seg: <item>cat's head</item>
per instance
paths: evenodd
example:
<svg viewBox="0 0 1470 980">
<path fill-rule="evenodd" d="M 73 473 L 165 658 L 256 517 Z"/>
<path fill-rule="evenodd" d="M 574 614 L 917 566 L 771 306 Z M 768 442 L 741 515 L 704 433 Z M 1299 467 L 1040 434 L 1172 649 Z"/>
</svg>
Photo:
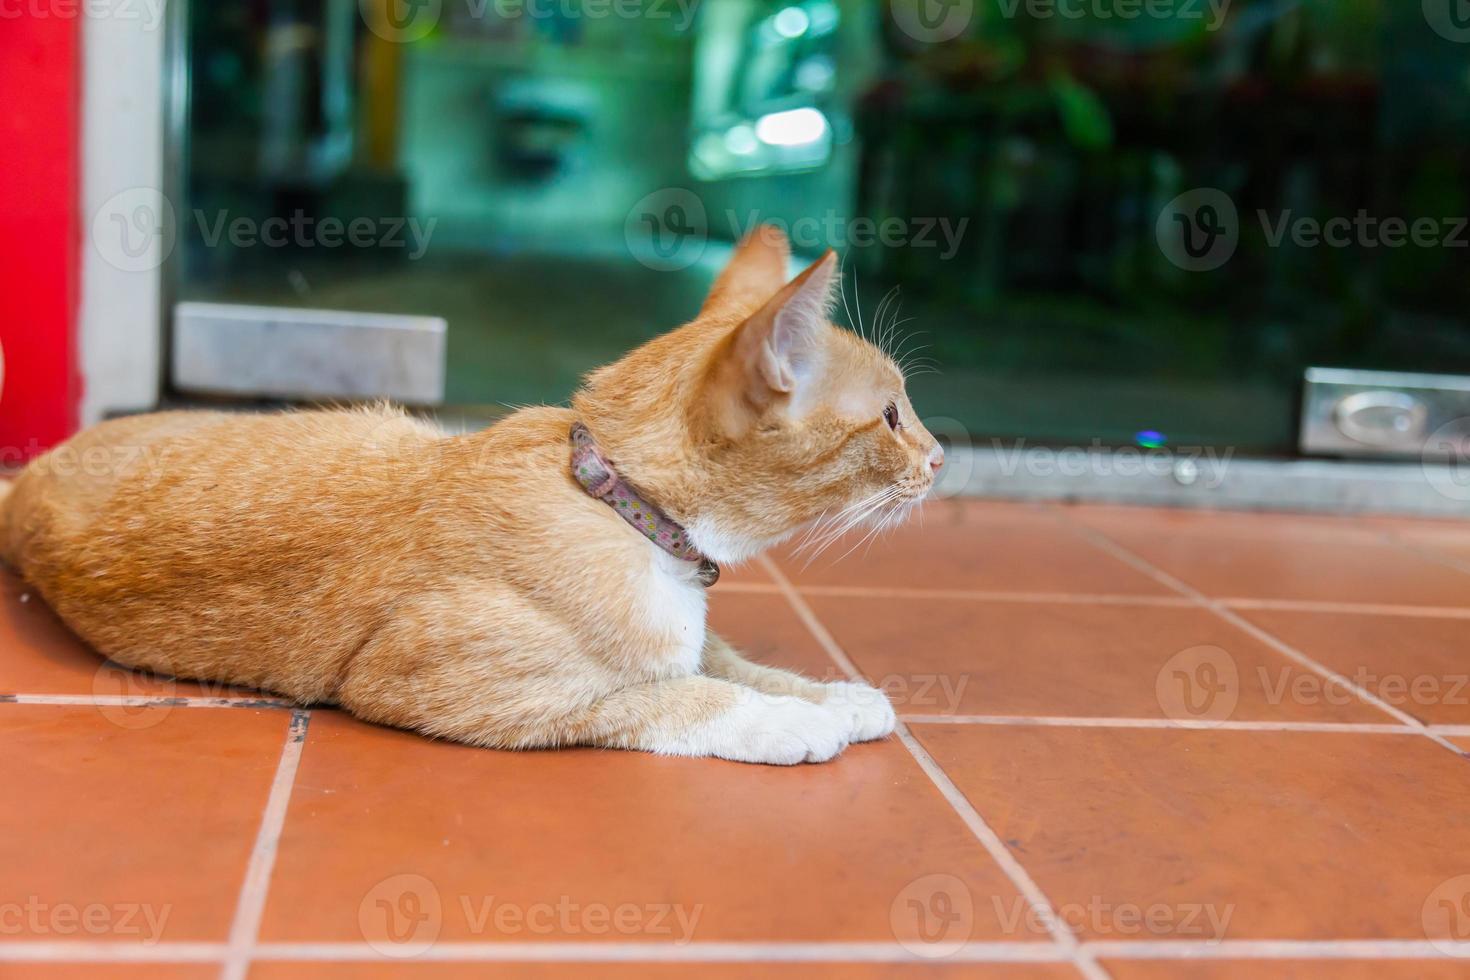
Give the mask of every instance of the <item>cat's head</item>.
<svg viewBox="0 0 1470 980">
<path fill-rule="evenodd" d="M 899 519 L 931 490 L 944 456 L 941 447 L 919 420 L 906 394 L 904 375 L 892 358 L 860 335 L 832 324 L 828 316 L 838 284 L 838 258 L 830 251 L 788 283 L 788 247 L 783 234 L 761 226 L 738 247 L 694 322 L 663 336 L 591 375 L 573 404 L 625 476 L 686 527 L 699 550 L 719 562 L 743 559 L 823 517 L 825 527 Z"/>
</svg>

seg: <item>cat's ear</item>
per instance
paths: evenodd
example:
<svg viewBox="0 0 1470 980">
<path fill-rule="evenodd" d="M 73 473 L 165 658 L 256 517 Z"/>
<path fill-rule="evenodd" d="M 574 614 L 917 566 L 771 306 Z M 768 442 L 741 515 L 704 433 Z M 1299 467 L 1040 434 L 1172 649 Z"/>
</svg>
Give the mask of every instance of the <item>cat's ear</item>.
<svg viewBox="0 0 1470 980">
<path fill-rule="evenodd" d="M 759 225 L 742 239 L 725 268 L 715 282 L 701 310 L 703 314 L 729 309 L 751 310 L 762 304 L 786 283 L 790 253 L 787 238 L 781 230 L 771 225 Z"/>
<path fill-rule="evenodd" d="M 828 316 L 837 269 L 837 254 L 830 250 L 771 298 L 736 330 L 722 355 L 720 375 L 729 406 L 763 410 L 777 399 L 800 411 L 805 394 L 820 373 L 824 351 L 823 338 L 828 326 Z"/>
</svg>

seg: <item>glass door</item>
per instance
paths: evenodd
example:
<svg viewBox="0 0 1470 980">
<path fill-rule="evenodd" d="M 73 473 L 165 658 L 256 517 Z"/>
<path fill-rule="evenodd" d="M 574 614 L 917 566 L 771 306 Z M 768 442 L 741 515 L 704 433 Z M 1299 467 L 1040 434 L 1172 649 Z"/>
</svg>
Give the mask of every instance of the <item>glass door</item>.
<svg viewBox="0 0 1470 980">
<path fill-rule="evenodd" d="M 581 373 L 691 316 L 732 242 L 759 220 L 782 225 L 801 254 L 840 249 L 850 315 L 893 331 L 917 371 L 911 384 L 919 410 L 956 419 L 974 437 L 1087 446 L 1190 445 L 1285 457 L 1297 452 L 1304 379 L 1312 367 L 1470 375 L 1470 238 L 1462 217 L 1470 213 L 1470 29 L 1434 5 L 1373 0 L 1031 3 L 1026 0 L 623 0 L 219 0 L 188 11 L 189 108 L 177 289 L 182 300 L 441 318 L 447 325 L 443 402 L 476 412 L 567 397 Z"/>
</svg>

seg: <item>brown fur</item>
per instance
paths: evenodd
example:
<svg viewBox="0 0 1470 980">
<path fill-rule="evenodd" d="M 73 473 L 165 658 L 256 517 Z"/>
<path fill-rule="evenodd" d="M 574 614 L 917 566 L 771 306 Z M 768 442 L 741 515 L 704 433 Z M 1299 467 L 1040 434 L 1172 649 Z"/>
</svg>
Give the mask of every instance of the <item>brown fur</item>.
<svg viewBox="0 0 1470 980">
<path fill-rule="evenodd" d="M 483 432 L 454 437 L 388 408 L 253 415 L 172 412 L 103 422 L 32 463 L 0 498 L 0 557 L 20 571 L 79 635 L 117 662 L 184 677 L 259 687 L 305 702 L 336 702 L 362 718 L 486 746 L 520 747 L 592 744 L 778 762 L 830 757 L 828 716 L 840 716 L 840 742 L 871 735 L 887 706 L 840 704 L 836 688 L 747 663 L 703 627 L 704 595 L 681 567 L 577 486 L 569 474 L 567 434 L 574 419 L 583 420 L 624 477 L 675 518 L 717 560 L 740 559 L 865 496 L 895 486 L 893 507 L 916 501 L 932 485 L 935 442 L 912 415 L 898 370 L 882 352 L 824 319 L 835 259 L 830 254 L 789 285 L 784 283 L 785 243 L 765 229 L 742 245 L 697 319 L 593 373 L 568 408 L 523 409 Z M 891 431 L 882 415 L 893 398 L 904 423 Z"/>
</svg>

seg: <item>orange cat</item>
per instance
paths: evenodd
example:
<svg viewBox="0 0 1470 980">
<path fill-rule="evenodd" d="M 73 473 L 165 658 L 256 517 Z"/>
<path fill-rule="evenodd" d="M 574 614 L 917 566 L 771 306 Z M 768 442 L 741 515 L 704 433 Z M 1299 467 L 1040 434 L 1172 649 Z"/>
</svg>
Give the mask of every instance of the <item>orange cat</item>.
<svg viewBox="0 0 1470 980">
<path fill-rule="evenodd" d="M 388 409 L 250 415 L 174 412 L 106 421 L 31 464 L 0 500 L 0 555 L 25 577 L 77 633 L 114 661 L 177 676 L 258 687 L 305 702 L 337 703 L 360 718 L 479 745 L 507 748 L 591 745 L 779 764 L 829 760 L 851 742 L 883 737 L 895 724 L 884 694 L 860 683 L 823 684 L 747 662 L 706 628 L 703 577 L 715 562 L 743 561 L 826 515 L 895 517 L 931 489 L 942 454 L 907 402 L 901 372 L 879 349 L 827 320 L 837 260 L 829 253 L 788 284 L 785 238 L 763 228 L 742 244 L 695 320 L 591 374 L 569 408 L 522 409 L 483 432 L 455 437 Z M 569 433 L 580 421 L 609 473 L 573 473 Z M 638 518 L 591 494 L 616 482 L 647 514 Z"/>
</svg>

